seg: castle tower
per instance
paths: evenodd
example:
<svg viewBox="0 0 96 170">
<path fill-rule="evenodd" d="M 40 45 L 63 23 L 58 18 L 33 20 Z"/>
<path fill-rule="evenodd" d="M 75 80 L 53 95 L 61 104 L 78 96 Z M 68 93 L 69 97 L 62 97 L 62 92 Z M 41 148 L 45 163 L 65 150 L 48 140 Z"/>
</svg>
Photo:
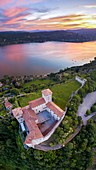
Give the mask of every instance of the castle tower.
<svg viewBox="0 0 96 170">
<path fill-rule="evenodd" d="M 42 96 L 46 102 L 46 103 L 51 102 L 52 102 L 52 91 L 49 89 L 44 89 L 46 90 L 42 90 Z"/>
</svg>

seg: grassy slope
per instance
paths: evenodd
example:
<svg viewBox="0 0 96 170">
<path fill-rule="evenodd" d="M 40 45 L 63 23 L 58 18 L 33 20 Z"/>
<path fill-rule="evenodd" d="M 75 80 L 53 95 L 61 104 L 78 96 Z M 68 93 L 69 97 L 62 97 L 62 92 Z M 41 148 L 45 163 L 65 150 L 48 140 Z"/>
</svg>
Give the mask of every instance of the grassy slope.
<svg viewBox="0 0 96 170">
<path fill-rule="evenodd" d="M 39 86 L 43 85 L 47 85 L 53 82 L 52 80 L 48 80 L 48 79 L 41 80 L 37 79 L 38 80 L 33 80 L 30 82 L 24 84 L 23 87 L 26 87 L 24 88 L 29 87 L 33 84 L 36 85 L 41 85 Z"/>
<path fill-rule="evenodd" d="M 80 85 L 77 81 L 73 80 L 68 82 L 67 81 L 64 85 L 64 83 L 52 86 L 50 89 L 52 90 L 53 94 L 53 98 L 55 103 L 63 109 L 64 109 L 69 99 L 72 92 L 76 90 L 80 87 Z M 18 100 L 19 102 L 21 107 L 28 105 L 28 102 L 35 99 L 39 97 L 41 97 L 41 91 L 39 90 L 38 92 L 29 94 L 29 95 L 24 96 L 19 98 Z M 40 83 L 40 79 L 38 82 Z M 42 85 L 42 81 L 41 79 L 41 83 Z"/>
<path fill-rule="evenodd" d="M 77 81 L 73 80 L 65 83 L 64 83 L 56 85 L 54 85 L 51 89 L 53 93 L 54 101 L 57 105 L 63 109 L 64 109 L 73 91 L 76 91 L 80 86 L 80 85 Z"/>
<path fill-rule="evenodd" d="M 27 95 L 19 98 L 17 99 L 18 103 L 18 105 L 19 103 L 21 107 L 23 107 L 29 104 L 27 103 L 30 101 L 38 98 L 42 96 L 41 95 L 40 92 L 36 93 L 33 92 L 33 93 Z"/>
</svg>

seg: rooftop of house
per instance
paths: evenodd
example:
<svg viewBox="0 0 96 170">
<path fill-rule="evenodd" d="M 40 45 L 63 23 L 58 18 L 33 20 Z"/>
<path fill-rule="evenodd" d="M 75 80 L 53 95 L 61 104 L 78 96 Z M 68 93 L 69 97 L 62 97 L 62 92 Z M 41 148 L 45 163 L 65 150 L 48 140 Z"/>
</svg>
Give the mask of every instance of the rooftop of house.
<svg viewBox="0 0 96 170">
<path fill-rule="evenodd" d="M 55 114 L 61 118 L 64 112 L 63 110 L 54 103 L 53 102 L 49 102 L 46 104 L 48 108 L 54 112 Z"/>
<path fill-rule="evenodd" d="M 47 129 L 48 132 L 47 133 L 49 132 L 48 129 L 54 124 L 55 120 L 47 110 L 41 112 L 36 115 L 35 112 L 30 109 L 30 112 L 29 109 L 25 111 L 23 109 L 23 117 L 30 133 L 29 133 L 26 139 L 24 143 L 27 144 L 27 142 L 30 143 L 30 139 L 32 142 L 32 140 L 41 138 L 43 137 L 45 132 L 46 132 Z M 38 120 L 38 123 L 35 122 L 35 120 Z M 29 135 L 30 134 L 31 132 L 31 135 Z M 33 116 L 32 114 L 33 112 Z"/>
<path fill-rule="evenodd" d="M 5 105 L 6 109 L 8 109 L 12 108 L 12 104 L 10 102 L 6 101 L 4 105 Z"/>
<path fill-rule="evenodd" d="M 49 89 L 44 89 L 46 90 L 42 90 L 42 94 L 46 95 L 44 96 L 52 95 L 52 91 Z"/>
<path fill-rule="evenodd" d="M 23 112 L 21 107 L 19 107 L 12 110 L 13 115 L 15 118 L 20 115 L 23 115 Z"/>
<path fill-rule="evenodd" d="M 44 98 L 40 97 L 42 98 L 39 98 L 35 100 L 29 102 L 30 107 L 33 108 L 40 105 L 45 103 L 45 102 Z"/>
</svg>

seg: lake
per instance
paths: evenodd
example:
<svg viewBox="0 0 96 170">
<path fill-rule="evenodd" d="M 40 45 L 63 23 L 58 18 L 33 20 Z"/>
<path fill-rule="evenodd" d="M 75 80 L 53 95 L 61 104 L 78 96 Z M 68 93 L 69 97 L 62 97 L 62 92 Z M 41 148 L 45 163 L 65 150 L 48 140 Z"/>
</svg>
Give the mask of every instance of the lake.
<svg viewBox="0 0 96 170">
<path fill-rule="evenodd" d="M 81 65 L 90 61 L 91 60 L 93 60 L 96 55 L 96 41 L 92 42 L 76 43 L 54 42 L 37 43 L 23 44 L 12 45 L 1 47 L 0 48 L 0 77 L 7 74 L 14 75 L 35 75 L 46 74 L 52 72 L 56 72 L 67 67 L 75 66 L 77 65 Z"/>
</svg>

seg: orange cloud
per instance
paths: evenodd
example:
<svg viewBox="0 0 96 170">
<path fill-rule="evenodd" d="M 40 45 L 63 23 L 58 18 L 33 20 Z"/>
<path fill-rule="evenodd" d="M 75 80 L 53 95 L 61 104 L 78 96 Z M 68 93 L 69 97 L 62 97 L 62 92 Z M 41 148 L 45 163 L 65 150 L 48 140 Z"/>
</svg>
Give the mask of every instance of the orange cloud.
<svg viewBox="0 0 96 170">
<path fill-rule="evenodd" d="M 31 20 L 29 19 L 31 18 L 30 16 L 28 20 L 29 13 L 27 11 L 29 10 L 26 8 L 14 8 L 6 10 L 5 9 L 4 15 L 7 16 L 7 20 L 4 21 L 3 24 L 0 29 L 4 28 L 4 27 L 8 29 L 8 26 L 10 30 L 43 30 L 55 30 L 66 29 L 83 28 L 96 28 L 96 15 L 92 15 L 78 14 L 74 14 L 63 16 L 50 18 L 48 19 L 43 19 L 43 17 Z"/>
<path fill-rule="evenodd" d="M 94 27 L 96 27 L 96 21 L 94 17 L 96 16 L 86 15 L 81 14 L 79 15 L 73 14 L 71 15 L 64 16 L 58 17 L 57 17 L 46 19 L 33 20 L 29 20 L 24 23 L 25 27 L 26 27 L 26 26 L 30 28 L 28 29 L 52 29 L 50 30 L 55 29 L 55 30 L 58 29 L 67 29 L 80 28 L 85 27 L 83 28 L 88 28 L 89 26 L 93 28 Z M 94 26 L 93 24 L 94 22 Z"/>
</svg>

